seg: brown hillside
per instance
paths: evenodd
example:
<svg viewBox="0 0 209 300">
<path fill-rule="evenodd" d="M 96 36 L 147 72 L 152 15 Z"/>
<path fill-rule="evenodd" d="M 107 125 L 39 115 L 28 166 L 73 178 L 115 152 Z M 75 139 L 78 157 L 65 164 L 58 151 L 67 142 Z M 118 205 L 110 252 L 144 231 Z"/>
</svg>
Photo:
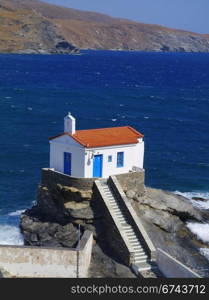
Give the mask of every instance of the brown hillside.
<svg viewBox="0 0 209 300">
<path fill-rule="evenodd" d="M 152 25 L 144 24 L 122 19 L 113 18 L 102 14 L 91 12 L 86 12 L 68 8 L 61 7 L 34 0 L 0 0 L 0 52 L 25 52 L 29 53 L 33 52 L 46 53 L 68 53 L 76 50 L 73 46 L 84 49 L 110 49 L 131 50 L 154 51 L 172 51 L 209 52 L 209 35 L 203 35 L 191 32 L 166 28 L 158 25 Z"/>
</svg>

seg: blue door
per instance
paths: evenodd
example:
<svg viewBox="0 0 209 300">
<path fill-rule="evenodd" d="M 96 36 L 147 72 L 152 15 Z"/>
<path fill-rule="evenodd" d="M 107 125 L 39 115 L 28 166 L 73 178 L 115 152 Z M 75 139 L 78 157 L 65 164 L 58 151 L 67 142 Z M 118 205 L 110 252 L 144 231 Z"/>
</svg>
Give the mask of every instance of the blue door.
<svg viewBox="0 0 209 300">
<path fill-rule="evenodd" d="M 68 175 L 71 175 L 71 153 L 64 152 L 64 173 Z"/>
<path fill-rule="evenodd" d="M 103 159 L 103 155 L 96 155 L 94 156 L 93 167 L 93 177 L 102 177 L 102 169 Z"/>
</svg>

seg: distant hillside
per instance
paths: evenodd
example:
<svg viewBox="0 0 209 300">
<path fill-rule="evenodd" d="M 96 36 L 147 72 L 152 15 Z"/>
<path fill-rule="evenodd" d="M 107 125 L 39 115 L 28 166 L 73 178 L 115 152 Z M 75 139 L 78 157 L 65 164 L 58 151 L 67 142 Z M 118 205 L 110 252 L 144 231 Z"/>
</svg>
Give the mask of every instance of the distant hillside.
<svg viewBox="0 0 209 300">
<path fill-rule="evenodd" d="M 87 49 L 107 49 L 130 50 L 153 51 L 164 51 L 205 52 L 209 52 L 209 35 L 203 35 L 191 32 L 166 28 L 161 26 L 144 24 L 122 19 L 113 18 L 99 13 L 81 11 L 48 4 L 37 0 L 0 0 L 0 52 L 53 53 L 66 53 L 77 52 L 76 48 Z"/>
</svg>

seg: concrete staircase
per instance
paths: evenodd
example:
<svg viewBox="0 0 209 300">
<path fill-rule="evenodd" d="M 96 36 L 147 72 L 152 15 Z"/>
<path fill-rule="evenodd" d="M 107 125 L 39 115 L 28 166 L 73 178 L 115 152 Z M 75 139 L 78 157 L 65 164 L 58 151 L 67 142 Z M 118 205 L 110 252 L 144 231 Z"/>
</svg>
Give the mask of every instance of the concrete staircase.
<svg viewBox="0 0 209 300">
<path fill-rule="evenodd" d="M 114 216 L 117 219 L 121 226 L 125 235 L 126 235 L 128 241 L 131 248 L 130 250 L 132 254 L 132 265 L 133 263 L 137 267 L 139 272 L 150 270 L 152 268 L 152 264 L 149 259 L 148 255 L 145 250 L 140 239 L 140 238 L 134 229 L 132 225 L 130 225 L 127 213 L 125 209 L 121 205 L 120 201 L 118 201 L 117 197 L 111 188 L 106 180 L 101 180 L 100 182 L 100 186 L 102 189 L 102 193 L 105 197 L 108 202 Z"/>
</svg>

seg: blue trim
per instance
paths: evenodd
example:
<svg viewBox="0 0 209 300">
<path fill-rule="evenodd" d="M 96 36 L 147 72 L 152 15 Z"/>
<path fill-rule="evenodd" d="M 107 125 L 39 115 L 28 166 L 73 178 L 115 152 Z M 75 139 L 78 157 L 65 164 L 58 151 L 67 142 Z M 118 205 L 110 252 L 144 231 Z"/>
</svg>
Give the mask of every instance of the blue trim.
<svg viewBox="0 0 209 300">
<path fill-rule="evenodd" d="M 124 166 L 124 152 L 118 152 L 117 155 L 117 168 L 125 167 Z"/>
<path fill-rule="evenodd" d="M 69 175 L 71 175 L 71 170 L 72 158 L 72 154 L 67 152 L 64 152 L 64 174 Z"/>
<path fill-rule="evenodd" d="M 108 162 L 112 162 L 112 155 L 109 155 L 108 158 Z"/>
<path fill-rule="evenodd" d="M 94 156 L 93 165 L 93 177 L 102 177 L 103 163 L 103 155 L 96 155 Z"/>
</svg>

